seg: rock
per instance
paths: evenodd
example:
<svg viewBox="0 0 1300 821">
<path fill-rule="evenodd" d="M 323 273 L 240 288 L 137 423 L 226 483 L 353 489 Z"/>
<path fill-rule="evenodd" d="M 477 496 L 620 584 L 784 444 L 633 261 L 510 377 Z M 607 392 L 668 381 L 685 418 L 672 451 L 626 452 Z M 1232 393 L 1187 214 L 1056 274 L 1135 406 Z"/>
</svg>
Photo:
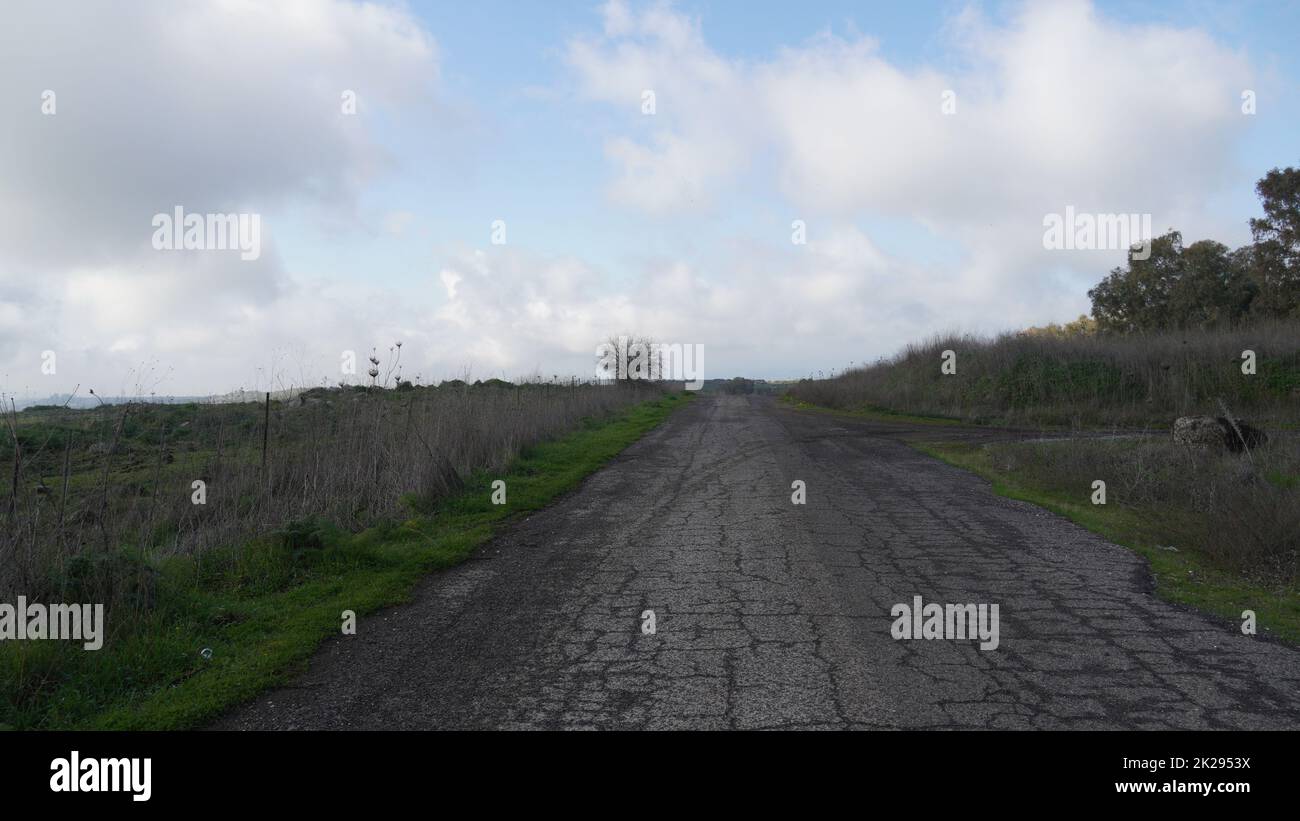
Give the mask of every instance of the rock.
<svg viewBox="0 0 1300 821">
<path fill-rule="evenodd" d="M 1231 420 L 1225 417 L 1197 416 L 1179 417 L 1174 423 L 1173 430 L 1174 441 L 1179 444 L 1201 447 L 1224 448 L 1236 454 L 1248 449 L 1254 449 L 1266 443 L 1269 439 L 1264 432 L 1239 419 Z"/>
<path fill-rule="evenodd" d="M 1226 441 L 1223 431 L 1216 418 L 1207 416 L 1185 416 L 1177 419 L 1173 426 L 1173 438 L 1176 443 L 1190 446 L 1209 447 L 1226 447 Z"/>
</svg>

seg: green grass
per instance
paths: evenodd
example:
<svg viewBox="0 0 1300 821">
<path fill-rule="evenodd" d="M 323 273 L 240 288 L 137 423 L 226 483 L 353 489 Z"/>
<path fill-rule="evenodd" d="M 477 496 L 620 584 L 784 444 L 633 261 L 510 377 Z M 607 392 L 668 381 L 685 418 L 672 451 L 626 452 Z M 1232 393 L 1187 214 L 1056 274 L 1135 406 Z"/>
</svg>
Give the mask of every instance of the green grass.
<svg viewBox="0 0 1300 821">
<path fill-rule="evenodd" d="M 1300 592 L 1293 588 L 1265 587 L 1212 566 L 1205 558 L 1192 550 L 1168 551 L 1160 546 L 1171 543 L 1162 527 L 1159 511 L 1144 511 L 1119 505 L 1093 505 L 1090 501 L 1039 486 L 999 468 L 984 447 L 965 443 L 927 443 L 912 445 L 923 452 L 988 479 L 999 495 L 1032 503 L 1063 516 L 1110 541 L 1133 550 L 1147 560 L 1155 580 L 1157 594 L 1168 601 L 1202 610 L 1240 626 L 1242 610 L 1255 610 L 1259 634 L 1272 636 L 1292 645 L 1300 645 Z"/>
<path fill-rule="evenodd" d="M 1264 475 L 1267 480 L 1279 488 L 1292 489 L 1300 486 L 1300 475 L 1296 475 L 1286 474 L 1280 471 L 1270 471 Z"/>
<path fill-rule="evenodd" d="M 896 411 L 881 406 L 868 404 L 850 409 L 836 409 L 813 404 L 796 399 L 789 394 L 783 394 L 781 400 L 799 410 L 864 419 L 875 421 L 944 426 L 971 424 L 955 418 L 941 416 L 909 414 Z"/>
<path fill-rule="evenodd" d="M 62 641 L 7 642 L 0 646 L 0 724 L 13 728 L 124 729 L 183 729 L 204 726 L 228 709 L 294 677 L 325 638 L 339 634 L 344 609 L 362 615 L 406 600 L 420 577 L 464 560 L 513 516 L 537 510 L 577 484 L 684 404 L 689 397 L 673 395 L 630 408 L 558 439 L 525 450 L 504 475 L 476 474 L 460 493 L 443 501 L 429 514 L 351 534 L 321 522 L 304 521 L 237 548 L 191 557 L 175 557 L 153 565 L 125 556 L 156 577 L 154 606 L 131 623 L 111 625 L 104 649 L 88 653 L 77 643 Z M 491 505 L 491 481 L 506 480 L 507 505 Z"/>
</svg>

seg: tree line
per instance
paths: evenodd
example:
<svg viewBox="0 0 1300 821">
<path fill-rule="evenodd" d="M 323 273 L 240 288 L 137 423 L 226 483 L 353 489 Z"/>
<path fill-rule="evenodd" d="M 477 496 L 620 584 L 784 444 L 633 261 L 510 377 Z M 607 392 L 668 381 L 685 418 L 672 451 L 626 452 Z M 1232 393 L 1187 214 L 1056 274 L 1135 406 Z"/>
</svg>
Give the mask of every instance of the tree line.
<svg viewBox="0 0 1300 821">
<path fill-rule="evenodd" d="M 1263 217 L 1250 219 L 1253 243 L 1233 250 L 1216 241 L 1205 239 L 1184 246 L 1181 232 L 1173 230 L 1152 239 L 1149 257 L 1140 260 L 1131 250 L 1126 266 L 1116 268 L 1087 294 L 1092 301 L 1092 316 L 1098 331 L 1123 333 L 1193 328 L 1231 327 L 1259 319 L 1300 318 L 1300 168 L 1272 169 L 1255 187 L 1263 208 Z"/>
</svg>

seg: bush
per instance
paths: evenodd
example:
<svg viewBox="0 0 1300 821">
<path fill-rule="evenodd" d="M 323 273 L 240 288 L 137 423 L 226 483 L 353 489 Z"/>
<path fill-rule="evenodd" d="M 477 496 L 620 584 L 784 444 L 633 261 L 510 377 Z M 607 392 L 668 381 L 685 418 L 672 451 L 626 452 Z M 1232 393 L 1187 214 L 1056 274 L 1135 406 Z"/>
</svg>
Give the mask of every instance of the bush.
<svg viewBox="0 0 1300 821">
<path fill-rule="evenodd" d="M 1274 425 L 1300 423 L 1300 321 L 1279 321 L 1235 329 L 1120 335 L 1005 334 L 995 338 L 949 335 L 909 346 L 894 357 L 826 380 L 803 380 L 788 391 L 796 399 L 833 408 L 851 409 L 872 406 L 915 415 L 994 420 L 1012 424 L 1155 426 L 1165 428 L 1179 415 L 1220 415 L 1218 400 L 1223 398 L 1235 415 Z M 948 349 L 956 354 L 957 372 L 948 376 L 940 372 L 941 354 Z M 1251 376 L 1241 372 L 1243 350 L 1255 351 L 1257 372 Z"/>
</svg>

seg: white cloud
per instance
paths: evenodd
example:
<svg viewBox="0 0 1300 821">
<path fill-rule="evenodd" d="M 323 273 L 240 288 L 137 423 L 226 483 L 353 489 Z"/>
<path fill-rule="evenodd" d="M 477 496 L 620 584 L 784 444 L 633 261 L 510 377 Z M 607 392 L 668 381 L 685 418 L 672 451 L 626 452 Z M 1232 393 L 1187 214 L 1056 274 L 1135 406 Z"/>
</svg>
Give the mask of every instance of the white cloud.
<svg viewBox="0 0 1300 821">
<path fill-rule="evenodd" d="M 91 374 L 120 371 L 131 353 L 181 363 L 184 387 L 222 390 L 205 371 L 229 378 L 275 339 L 305 305 L 284 303 L 301 292 L 275 249 L 276 217 L 304 210 L 323 221 L 357 223 L 357 198 L 370 181 L 394 163 L 373 133 L 374 114 L 417 109 L 430 100 L 438 75 L 437 50 L 431 37 L 400 7 L 321 0 L 258 3 L 241 0 L 196 0 L 183 3 L 83 3 L 57 13 L 41 2 L 8 3 L 0 32 L 0 215 L 0 304 L 21 305 L 21 319 L 0 324 L 0 366 L 11 385 L 39 384 L 40 349 L 59 351 L 61 373 L 82 362 Z M 226 251 L 160 252 L 151 248 L 152 216 L 180 204 L 191 213 L 254 213 L 262 215 L 264 254 L 254 263 Z M 342 108 L 343 91 L 355 92 L 359 113 L 349 116 Z M 55 91 L 55 114 L 42 114 L 41 92 Z M 267 311 L 272 305 L 293 312 L 288 318 Z M 58 379 L 60 389 L 71 388 L 70 376 Z"/>
<path fill-rule="evenodd" d="M 641 88 L 657 90 L 658 110 L 648 137 L 613 136 L 607 152 L 620 170 L 615 192 L 621 201 L 636 201 L 627 189 L 639 183 L 648 208 L 689 207 L 699 188 L 731 178 L 759 151 L 774 150 L 782 189 L 798 207 L 847 217 L 871 209 L 952 226 L 979 224 L 1009 209 L 1041 209 L 1066 197 L 1081 206 L 1117 211 L 1170 210 L 1225 177 L 1229 148 L 1245 127 L 1237 97 L 1251 75 L 1248 63 L 1201 32 L 1156 26 L 1130 26 L 1105 19 L 1085 0 L 1022 4 L 1006 25 L 994 25 L 968 9 L 947 28 L 953 52 L 964 56 L 965 69 L 958 73 L 891 65 L 872 38 L 844 39 L 827 33 L 749 65 L 725 59 L 710 48 L 697 22 L 657 4 L 636 15 L 623 3 L 609 4 L 605 36 L 574 39 L 567 56 L 586 97 L 625 108 L 630 131 L 642 131 L 636 104 Z M 957 115 L 941 113 L 941 94 L 956 91 Z"/>
<path fill-rule="evenodd" d="M 748 198 L 753 190 L 779 192 L 794 215 L 808 218 L 810 230 L 837 231 L 881 217 L 913 222 L 917 232 L 958 248 L 960 260 L 943 268 L 912 265 L 911 281 L 881 271 L 881 257 L 837 248 L 838 263 L 777 292 L 793 305 L 815 300 L 863 316 L 884 294 L 868 286 L 883 276 L 891 277 L 891 296 L 921 322 L 911 336 L 953 326 L 1000 328 L 1070 316 L 1087 307 L 1084 290 L 1122 260 L 1122 252 L 1046 252 L 1042 247 L 1042 216 L 1072 205 L 1081 212 L 1153 213 L 1155 228 L 1208 222 L 1202 206 L 1235 172 L 1232 153 L 1247 124 L 1238 109 L 1240 88 L 1250 87 L 1251 68 L 1245 59 L 1198 30 L 1123 24 L 1106 18 L 1082 0 L 1016 6 L 1005 23 L 993 23 L 968 8 L 945 27 L 956 69 L 894 65 L 869 37 L 845 38 L 826 33 L 754 62 L 729 61 L 712 49 L 698 22 L 658 4 L 637 11 L 620 2 L 607 7 L 605 35 L 571 41 L 567 56 L 586 97 L 626 110 L 623 133 L 608 137 L 612 201 L 656 215 L 691 210 L 707 197 L 725 211 L 727 194 Z M 647 128 L 632 104 L 637 87 L 658 88 L 658 114 Z M 945 115 L 940 105 L 945 89 L 956 91 L 957 114 Z"/>
<path fill-rule="evenodd" d="M 590 373 L 595 364 L 595 345 L 619 331 L 650 333 L 661 342 L 706 345 L 710 378 L 761 367 L 776 373 L 806 374 L 810 362 L 846 364 L 871 348 L 891 350 L 910 340 L 921 310 L 913 300 L 934 304 L 945 296 L 945 285 L 916 266 L 882 253 L 862 232 L 849 228 L 824 231 L 804 246 L 736 240 L 698 266 L 675 260 L 652 260 L 634 272 L 623 290 L 610 289 L 608 274 L 574 258 L 545 256 L 507 247 L 461 253 L 440 273 L 444 283 L 455 282 L 451 299 L 434 313 L 438 350 L 474 351 L 480 365 L 507 377 L 542 368 L 544 373 Z"/>
<path fill-rule="evenodd" d="M 425 286 L 391 285 L 381 270 L 328 281 L 302 269 L 283 224 L 360 224 L 358 204 L 377 178 L 398 165 L 374 130 L 377 114 L 431 108 L 440 67 L 437 46 L 404 7 L 336 2 L 198 0 L 172 4 L 87 4 L 75 14 L 55 16 L 36 4 L 7 5 L 0 47 L 0 385 L 38 390 L 41 350 L 59 351 L 59 389 L 158 361 L 176 392 L 338 379 L 339 354 L 403 342 L 404 375 L 436 378 L 591 372 L 595 344 L 622 329 L 707 347 L 708 376 L 800 374 L 892 351 L 917 337 L 946 328 L 989 329 L 1070 317 L 1086 306 L 1083 291 L 1120 260 L 1120 253 L 1043 251 L 1042 216 L 1071 204 L 1082 211 L 1151 212 L 1156 225 L 1213 225 L 1202 204 L 1228 180 L 1243 121 L 1237 105 L 1252 72 L 1245 60 L 1196 30 L 1116 24 L 1083 2 L 1027 3 L 1001 23 L 964 10 L 945 28 L 957 68 L 895 64 L 871 38 L 822 35 L 760 58 L 734 59 L 713 48 L 701 23 L 665 4 L 608 3 L 596 31 L 569 41 L 564 52 L 581 96 L 610 115 L 600 141 L 610 170 L 603 195 L 655 229 L 695 221 L 667 242 L 624 245 L 637 262 L 615 272 L 595 265 L 584 247 L 547 255 L 519 247 L 464 248 L 430 259 Z M 150 217 L 179 203 L 192 212 L 254 211 L 263 215 L 263 254 L 255 263 L 224 252 L 155 252 Z M 409 211 L 372 203 L 387 248 L 411 235 L 416 204 Z M 807 220 L 808 245 L 790 244 L 790 220 Z M 39 93 L 57 90 L 58 114 L 41 116 Z M 340 113 L 343 89 L 357 92 L 358 115 Z M 941 114 L 943 90 L 957 91 L 957 114 Z M 641 114 L 643 91 L 655 92 L 655 115 Z M 900 224 L 898 234 L 865 227 Z"/>
<path fill-rule="evenodd" d="M 604 35 L 575 38 L 568 44 L 566 59 L 576 72 L 584 95 L 624 110 L 652 135 L 648 145 L 621 136 L 606 143 L 606 154 L 623 170 L 609 191 L 615 200 L 654 212 L 706 206 L 713 183 L 734 174 L 749 162 L 745 142 L 736 139 L 733 130 L 752 116 L 745 109 L 752 108 L 743 67 L 714 53 L 705 42 L 699 23 L 679 14 L 666 5 L 653 5 L 638 13 L 625 2 L 614 1 L 603 7 Z M 643 94 L 648 91 L 654 94 L 654 114 L 643 113 Z"/>
</svg>

